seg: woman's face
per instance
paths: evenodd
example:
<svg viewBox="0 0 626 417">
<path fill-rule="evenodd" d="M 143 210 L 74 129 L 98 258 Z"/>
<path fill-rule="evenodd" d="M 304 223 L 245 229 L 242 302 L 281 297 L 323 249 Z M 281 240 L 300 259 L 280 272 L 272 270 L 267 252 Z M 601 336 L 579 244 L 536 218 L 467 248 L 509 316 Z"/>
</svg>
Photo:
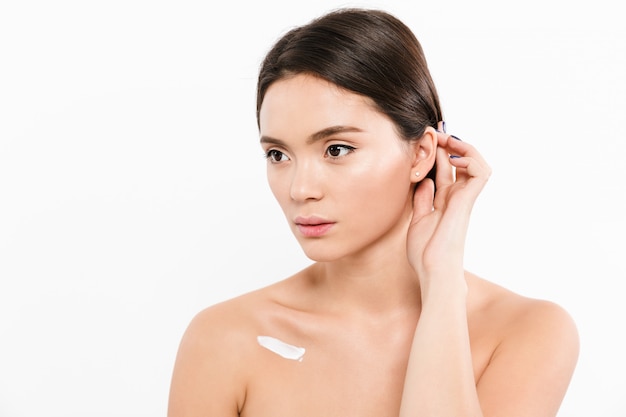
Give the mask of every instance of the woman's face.
<svg viewBox="0 0 626 417">
<path fill-rule="evenodd" d="M 261 144 L 267 156 L 267 174 L 270 187 L 286 216 L 292 230 L 307 256 L 316 261 L 331 261 L 346 256 L 361 254 L 391 239 L 405 239 L 406 227 L 410 217 L 412 190 L 412 169 L 415 158 L 410 144 L 399 137 L 391 120 L 385 115 L 375 109 L 370 99 L 342 89 L 324 80 L 308 75 L 297 75 L 276 82 L 270 86 L 264 98 L 260 112 Z"/>
</svg>

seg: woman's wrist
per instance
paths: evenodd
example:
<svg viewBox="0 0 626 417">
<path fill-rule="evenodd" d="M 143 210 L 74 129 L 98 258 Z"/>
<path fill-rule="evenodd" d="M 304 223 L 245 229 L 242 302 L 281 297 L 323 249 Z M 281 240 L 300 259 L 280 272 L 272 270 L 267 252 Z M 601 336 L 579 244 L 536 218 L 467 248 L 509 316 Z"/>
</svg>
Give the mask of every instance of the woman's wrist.
<svg viewBox="0 0 626 417">
<path fill-rule="evenodd" d="M 468 288 L 464 273 L 462 272 L 449 272 L 445 273 L 441 272 L 427 274 L 420 276 L 420 286 L 422 295 L 422 302 L 433 300 L 443 300 L 447 302 L 453 301 L 454 299 L 465 300 L 468 292 Z"/>
</svg>

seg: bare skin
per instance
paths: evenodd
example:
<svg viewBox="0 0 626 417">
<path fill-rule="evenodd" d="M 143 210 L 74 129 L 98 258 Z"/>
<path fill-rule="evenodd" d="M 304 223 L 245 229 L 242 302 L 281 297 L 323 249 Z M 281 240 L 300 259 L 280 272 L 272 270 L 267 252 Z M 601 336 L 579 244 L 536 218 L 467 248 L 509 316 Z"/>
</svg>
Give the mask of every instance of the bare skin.
<svg viewBox="0 0 626 417">
<path fill-rule="evenodd" d="M 574 369 L 578 352 L 578 336 L 569 315 L 554 303 L 522 297 L 463 270 L 464 241 L 472 205 L 490 175 L 490 169 L 472 146 L 429 128 L 421 139 L 408 144 L 397 137 L 393 124 L 364 97 L 352 94 L 311 76 L 299 75 L 276 82 L 268 91 L 261 110 L 261 143 L 268 155 L 268 181 L 305 253 L 316 263 L 286 280 L 205 309 L 194 318 L 181 341 L 171 386 L 168 417 L 189 416 L 455 416 L 555 416 Z M 307 349 L 301 361 L 284 358 L 256 343 L 261 334 Z M 423 178 L 437 160 L 437 193 L 432 182 Z"/>
</svg>

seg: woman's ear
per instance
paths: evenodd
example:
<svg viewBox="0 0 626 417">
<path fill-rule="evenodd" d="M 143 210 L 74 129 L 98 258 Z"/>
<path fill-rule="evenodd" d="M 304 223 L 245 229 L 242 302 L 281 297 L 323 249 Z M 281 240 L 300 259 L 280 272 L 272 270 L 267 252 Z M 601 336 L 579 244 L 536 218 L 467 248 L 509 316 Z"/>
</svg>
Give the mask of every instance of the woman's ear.
<svg viewBox="0 0 626 417">
<path fill-rule="evenodd" d="M 433 167 L 435 163 L 438 143 L 437 131 L 431 127 L 427 127 L 422 137 L 411 142 L 411 150 L 413 158 L 413 163 L 411 173 L 411 182 L 418 182 L 424 179 Z"/>
</svg>

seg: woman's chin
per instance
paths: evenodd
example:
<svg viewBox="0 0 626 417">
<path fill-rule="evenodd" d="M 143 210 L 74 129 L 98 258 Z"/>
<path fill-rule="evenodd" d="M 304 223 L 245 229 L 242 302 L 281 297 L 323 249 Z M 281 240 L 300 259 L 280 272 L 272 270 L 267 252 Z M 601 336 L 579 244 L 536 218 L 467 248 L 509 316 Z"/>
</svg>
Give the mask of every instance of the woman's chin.
<svg viewBox="0 0 626 417">
<path fill-rule="evenodd" d="M 319 245 L 301 244 L 301 247 L 306 257 L 315 262 L 332 262 L 338 260 L 342 258 L 347 254 L 342 251 L 334 250 L 327 245 Z"/>
</svg>

